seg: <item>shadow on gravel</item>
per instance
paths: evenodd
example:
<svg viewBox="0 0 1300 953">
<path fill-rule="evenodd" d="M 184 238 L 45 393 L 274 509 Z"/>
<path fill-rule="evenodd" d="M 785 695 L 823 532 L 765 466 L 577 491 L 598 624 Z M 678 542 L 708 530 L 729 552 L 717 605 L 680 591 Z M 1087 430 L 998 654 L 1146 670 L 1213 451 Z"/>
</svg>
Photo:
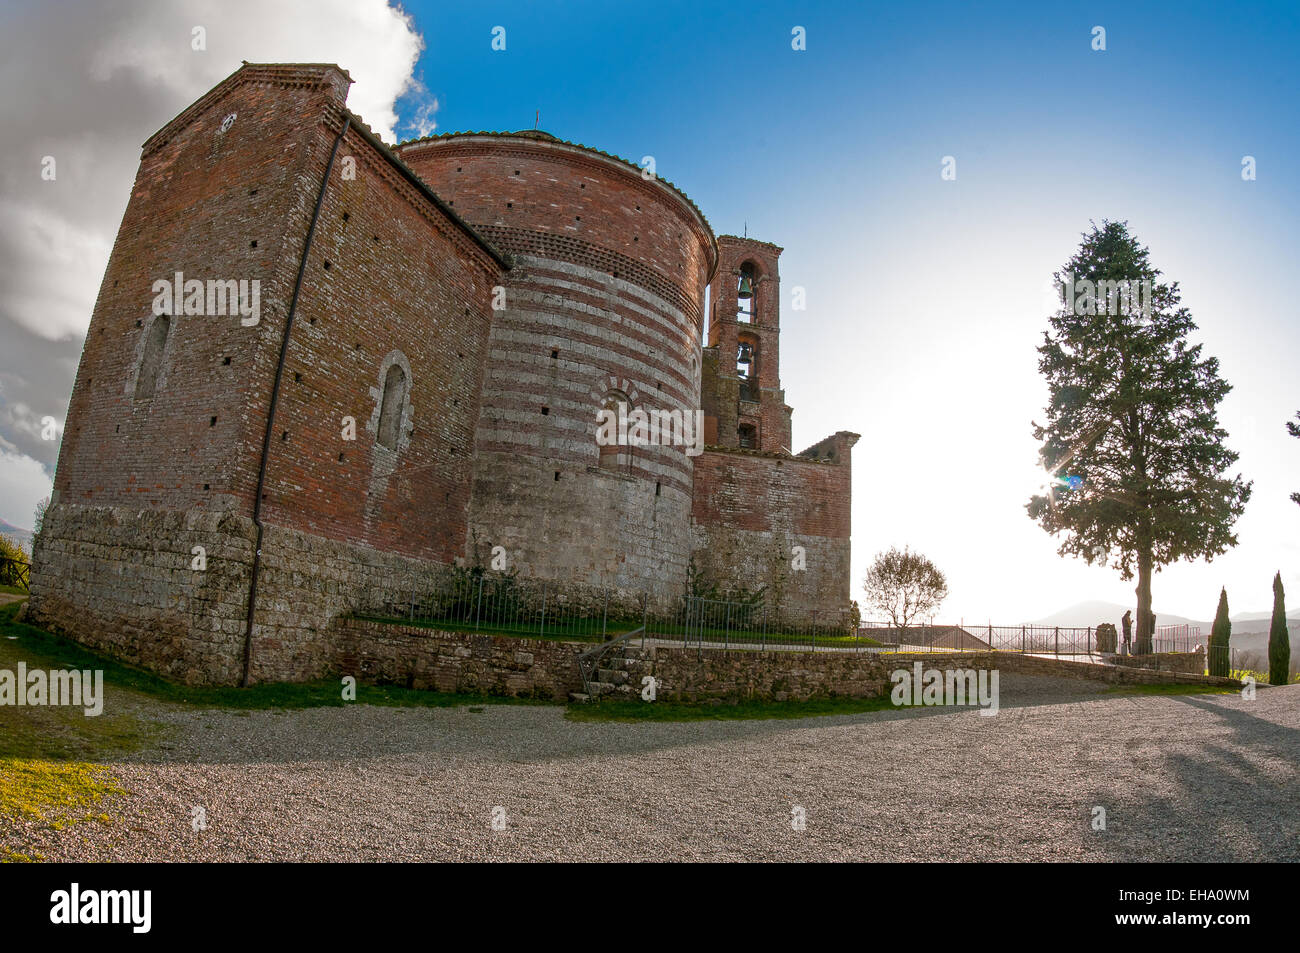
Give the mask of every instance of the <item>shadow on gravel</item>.
<svg viewBox="0 0 1300 953">
<path fill-rule="evenodd" d="M 1150 773 L 1168 775 L 1177 789 L 1174 793 L 1148 799 L 1135 806 L 1125 805 L 1125 792 L 1096 790 L 1093 803 L 1108 807 L 1108 831 L 1092 835 L 1088 845 L 1113 860 L 1228 862 L 1300 861 L 1300 803 L 1295 798 L 1297 766 L 1300 762 L 1300 730 L 1234 707 L 1191 696 L 1169 696 L 1168 701 L 1207 713 L 1232 732 L 1228 740 L 1200 745 L 1193 754 L 1183 749 L 1159 751 Z M 1166 745 L 1176 739 L 1162 738 L 1157 742 L 1147 739 L 1134 746 L 1133 757 L 1150 757 L 1152 744 Z"/>
<path fill-rule="evenodd" d="M 994 732 L 1018 711 L 1106 698 L 1096 692 L 1020 676 L 1005 680 L 999 716 L 980 716 L 975 708 L 911 707 L 870 712 L 786 719 L 667 722 L 575 722 L 564 719 L 564 706 L 475 706 L 424 709 L 365 706 L 241 712 L 221 709 L 161 710 L 148 720 L 170 726 L 164 741 L 121 759 L 135 763 L 288 763 L 318 761 L 350 761 L 423 753 L 444 758 L 539 763 L 596 757 L 633 757 L 696 745 L 739 743 L 784 737 L 792 732 L 834 728 L 892 731 L 895 724 L 919 719 L 948 718 L 948 723 L 931 729 L 932 734 Z"/>
</svg>

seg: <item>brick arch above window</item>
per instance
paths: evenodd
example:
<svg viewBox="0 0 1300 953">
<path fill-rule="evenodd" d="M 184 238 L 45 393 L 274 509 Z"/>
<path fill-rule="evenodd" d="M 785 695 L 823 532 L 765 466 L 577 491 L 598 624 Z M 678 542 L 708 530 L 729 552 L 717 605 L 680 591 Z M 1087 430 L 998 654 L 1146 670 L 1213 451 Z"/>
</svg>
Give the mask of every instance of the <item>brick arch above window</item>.
<svg viewBox="0 0 1300 953">
<path fill-rule="evenodd" d="M 640 404 L 641 400 L 639 392 L 636 386 L 626 378 L 613 374 L 606 374 L 590 392 L 590 396 L 593 403 L 599 407 L 606 394 L 612 391 L 616 391 L 625 395 L 629 403 L 629 409 Z"/>
<path fill-rule="evenodd" d="M 368 389 L 374 403 L 372 412 L 365 429 L 374 435 L 376 450 L 382 452 L 399 453 L 409 445 L 414 419 L 414 409 L 411 399 L 413 377 L 409 361 L 401 351 L 393 350 L 386 355 L 379 365 L 375 385 Z"/>
</svg>

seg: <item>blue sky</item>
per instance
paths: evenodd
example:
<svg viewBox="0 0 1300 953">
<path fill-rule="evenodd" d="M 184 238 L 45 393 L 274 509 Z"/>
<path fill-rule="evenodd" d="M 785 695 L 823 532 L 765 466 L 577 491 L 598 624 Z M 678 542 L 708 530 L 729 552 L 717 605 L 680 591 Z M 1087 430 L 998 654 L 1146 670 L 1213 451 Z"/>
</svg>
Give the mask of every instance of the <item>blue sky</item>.
<svg viewBox="0 0 1300 953">
<path fill-rule="evenodd" d="M 1088 597 L 1131 602 L 1132 586 L 1105 569 L 1055 557 L 1055 543 L 1022 512 L 1037 471 L 1029 425 L 1046 401 L 1034 354 L 1050 307 L 1043 286 L 1071 253 L 1091 220 L 1126 219 L 1168 277 L 1180 282 L 1205 344 L 1236 388 L 1221 409 L 1243 472 L 1257 483 L 1236 551 L 1212 563 L 1174 566 L 1156 578 L 1156 610 L 1208 618 L 1220 585 L 1228 584 L 1236 609 L 1266 608 L 1273 571 L 1300 585 L 1299 510 L 1286 496 L 1300 487 L 1300 444 L 1285 435 L 1284 423 L 1300 406 L 1292 365 L 1300 339 L 1289 279 L 1298 245 L 1297 107 L 1300 6 L 1293 4 L 790 4 L 497 4 L 465 10 L 414 2 L 407 6 L 427 45 L 415 72 L 438 105 L 438 131 L 530 128 L 538 109 L 545 131 L 627 157 L 655 156 L 658 173 L 691 194 L 719 233 L 741 232 L 783 245 L 782 289 L 807 288 L 808 311 L 783 310 L 782 377 L 794 414 L 796 450 L 839 428 L 863 434 L 855 454 L 854 589 L 873 553 L 892 544 L 919 546 L 949 572 L 953 593 L 944 615 L 1024 619 Z M 1246 183 L 1239 172 L 1243 155 L 1255 156 L 1258 178 Z M 806 27 L 807 50 L 791 50 L 791 29 Z M 506 27 L 506 51 L 492 51 L 490 30 Z M 957 179 L 941 180 L 941 160 L 956 157 Z M 399 100 L 402 121 L 428 97 Z M 1092 49 L 1094 26 L 1106 28 L 1106 50 Z"/>
<path fill-rule="evenodd" d="M 27 87 L 0 103 L 0 119 L 13 134 L 0 143 L 0 206 L 14 226 L 0 244 L 0 518 L 28 527 L 33 502 L 46 493 L 56 445 L 37 436 L 43 414 L 62 420 L 83 335 L 144 139 L 241 61 L 338 61 L 357 77 L 349 104 L 387 137 L 408 138 L 422 109 L 439 131 L 529 129 L 540 109 L 542 130 L 635 160 L 654 155 L 657 171 L 695 199 L 718 233 L 747 233 L 784 246 L 781 370 L 798 450 L 841 428 L 863 434 L 854 454 L 854 596 L 871 555 L 893 544 L 918 547 L 947 571 L 953 591 L 942 616 L 1017 623 L 1087 598 L 1131 602 L 1132 587 L 1110 570 L 1056 557 L 1054 542 L 1024 515 L 1024 504 L 1041 480 L 1029 424 L 1047 400 L 1035 353 L 1052 306 L 1047 283 L 1093 220 L 1125 219 L 1168 278 L 1179 281 L 1203 342 L 1235 389 L 1220 410 L 1255 494 L 1238 526 L 1242 545 L 1218 561 L 1171 567 L 1155 578 L 1155 610 L 1207 619 L 1224 584 L 1235 612 L 1267 609 L 1273 572 L 1300 592 L 1300 509 L 1286 498 L 1300 487 L 1300 444 L 1283 427 L 1300 406 L 1293 366 L 1300 335 L 1290 278 L 1300 241 L 1299 96 L 1300 4 L 1116 3 L 505 3 L 404 3 L 407 22 L 378 0 L 241 0 L 80 4 L 76 18 L 33 0 L 0 10 L 0 55 Z M 34 187 L 21 175 L 46 152 L 60 155 L 59 186 Z M 207 24 L 208 51 L 191 51 L 191 23 Z M 1241 180 L 1242 156 L 1256 157 L 1258 179 Z M 793 287 L 806 289 L 807 311 L 788 308 Z M 492 27 L 506 27 L 506 51 L 491 50 Z M 792 27 L 806 28 L 806 51 L 791 50 Z M 956 158 L 956 180 L 940 179 L 943 156 Z M 1106 50 L 1092 50 L 1094 26 L 1106 28 Z"/>
</svg>

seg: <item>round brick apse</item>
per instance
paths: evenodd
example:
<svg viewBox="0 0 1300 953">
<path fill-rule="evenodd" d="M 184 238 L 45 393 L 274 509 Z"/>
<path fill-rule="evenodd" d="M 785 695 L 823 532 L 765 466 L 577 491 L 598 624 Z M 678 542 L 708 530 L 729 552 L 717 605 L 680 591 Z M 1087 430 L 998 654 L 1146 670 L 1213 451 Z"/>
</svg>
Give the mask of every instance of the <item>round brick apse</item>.
<svg viewBox="0 0 1300 953">
<path fill-rule="evenodd" d="M 629 412 L 678 411 L 693 423 L 699 402 L 704 295 L 717 261 L 717 243 L 708 222 L 685 195 L 665 181 L 647 177 L 630 162 L 538 132 L 450 134 L 406 143 L 394 151 L 460 216 L 513 262 L 494 310 L 476 445 L 477 462 L 469 522 L 479 545 L 504 545 L 514 568 L 526 575 L 576 581 L 599 579 L 611 587 L 675 597 L 684 580 L 691 546 L 692 460 L 685 446 L 598 446 L 598 411 L 623 404 Z"/>
</svg>

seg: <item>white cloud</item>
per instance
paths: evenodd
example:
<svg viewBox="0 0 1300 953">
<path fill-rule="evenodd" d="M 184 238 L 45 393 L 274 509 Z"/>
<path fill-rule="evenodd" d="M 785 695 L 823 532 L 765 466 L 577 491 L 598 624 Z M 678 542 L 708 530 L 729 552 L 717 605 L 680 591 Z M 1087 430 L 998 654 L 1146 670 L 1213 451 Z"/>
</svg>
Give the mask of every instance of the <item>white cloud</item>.
<svg viewBox="0 0 1300 953">
<path fill-rule="evenodd" d="M 379 0 L 230 0 L 192 0 L 186 3 L 155 5 L 149 15 L 115 22 L 91 60 L 90 75 L 103 83 L 126 70 L 159 87 L 171 89 L 188 104 L 239 66 L 241 60 L 256 62 L 334 62 L 346 68 L 355 82 L 349 93 L 349 104 L 375 131 L 392 141 L 396 115 L 393 104 L 411 82 L 413 70 L 424 44 L 409 15 Z M 205 51 L 192 49 L 194 27 L 204 28 Z"/>
<path fill-rule="evenodd" d="M 409 94 L 425 101 L 414 110 L 411 119 L 406 123 L 405 131 L 410 132 L 413 138 L 421 138 L 430 136 L 436 131 L 437 123 L 434 117 L 440 107 L 440 102 L 437 98 L 430 96 L 427 89 L 423 84 L 416 80 L 412 84 Z"/>
<path fill-rule="evenodd" d="M 247 60 L 251 62 L 333 62 L 347 69 L 354 80 L 348 105 L 385 139 L 394 140 L 395 101 L 412 86 L 413 68 L 425 44 L 406 13 L 379 0 L 200 0 L 146 3 L 113 0 L 73 10 L 62 4 L 18 3 L 5 11 L 1 56 L 7 76 L 24 78 L 0 103 L 0 120 L 7 132 L 0 144 L 0 213 L 8 226 L 0 236 L 0 345 L 12 332 L 9 321 L 51 341 L 84 335 L 139 160 L 139 146 L 151 134 Z M 42 156 L 55 157 L 58 178 L 48 182 L 40 178 Z M 191 49 L 193 27 L 205 27 L 206 51 Z M 428 123 L 436 104 L 423 115 Z"/>
<path fill-rule="evenodd" d="M 33 522 L 34 509 L 38 501 L 51 495 L 52 481 L 38 461 L 4 446 L 0 437 L 0 518 L 19 528 L 30 529 Z"/>
</svg>

